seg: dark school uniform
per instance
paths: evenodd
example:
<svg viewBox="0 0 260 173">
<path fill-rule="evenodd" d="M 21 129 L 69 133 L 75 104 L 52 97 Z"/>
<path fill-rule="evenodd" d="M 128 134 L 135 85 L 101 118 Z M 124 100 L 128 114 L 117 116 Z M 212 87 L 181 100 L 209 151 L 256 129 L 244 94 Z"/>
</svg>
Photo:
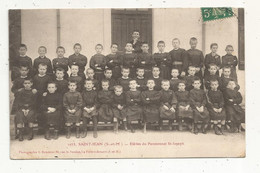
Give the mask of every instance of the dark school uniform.
<svg viewBox="0 0 260 173">
<path fill-rule="evenodd" d="M 181 118 L 188 118 L 193 119 L 193 112 L 190 106 L 189 106 L 188 110 L 186 110 L 179 107 L 181 106 L 185 106 L 190 105 L 190 98 L 189 91 L 177 91 L 175 92 L 177 99 L 178 104 L 177 102 L 178 117 Z"/>
<path fill-rule="evenodd" d="M 188 91 L 192 90 L 194 87 L 192 86 L 194 79 L 198 79 L 198 77 L 196 76 L 187 75 L 189 76 L 185 76 L 184 79 L 186 83 L 186 88 L 184 88 Z"/>
<path fill-rule="evenodd" d="M 231 121 L 239 123 L 244 122 L 245 118 L 245 110 L 239 105 L 241 104 L 243 99 L 241 93 L 237 90 L 236 89 L 232 90 L 228 88 L 227 88 L 224 93 L 225 106 L 226 110 L 226 120 L 231 120 Z M 233 99 L 233 101 L 228 100 L 230 99 Z"/>
<path fill-rule="evenodd" d="M 86 118 L 92 118 L 94 116 L 98 116 L 98 110 L 97 112 L 98 106 L 97 95 L 97 91 L 92 90 L 88 91 L 89 90 L 85 90 L 82 92 L 83 104 L 82 106 L 83 110 L 83 117 Z M 86 107 L 86 108 L 90 108 L 94 107 L 94 110 L 89 113 L 83 109 Z"/>
<path fill-rule="evenodd" d="M 203 79 L 202 70 L 204 63 L 204 59 L 203 52 L 197 49 L 189 49 L 188 51 L 187 49 L 188 56 L 189 66 L 193 66 L 197 68 L 200 68 L 200 71 L 195 74 L 197 76 L 202 80 Z"/>
<path fill-rule="evenodd" d="M 17 93 L 17 97 L 16 98 L 17 100 L 16 105 L 17 103 L 17 108 L 16 117 L 15 119 L 17 124 L 33 123 L 34 122 L 36 117 L 35 116 L 35 110 L 36 96 L 37 95 L 32 92 L 32 89 L 28 90 L 23 89 Z M 25 116 L 23 111 L 22 111 L 23 109 L 28 110 L 29 110 L 28 115 Z"/>
<path fill-rule="evenodd" d="M 107 63 L 107 67 L 110 69 L 112 69 L 112 77 L 116 80 L 121 77 L 121 65 L 122 63 L 119 55 L 117 53 L 115 54 L 110 54 L 106 56 Z"/>
<path fill-rule="evenodd" d="M 113 78 L 107 79 L 109 78 L 104 78 L 109 81 L 109 90 L 114 91 L 114 86 L 117 85 L 117 81 Z"/>
<path fill-rule="evenodd" d="M 98 101 L 100 106 L 98 110 L 98 121 L 101 122 L 112 122 L 113 118 L 113 114 L 111 104 L 112 106 L 112 100 L 113 92 L 108 90 L 102 90 L 98 92 Z"/>
<path fill-rule="evenodd" d="M 68 59 L 69 66 L 71 69 L 71 66 L 76 64 L 77 65 L 79 66 L 79 70 L 78 74 L 84 81 L 86 78 L 84 72 L 85 71 L 85 67 L 87 64 L 87 57 L 81 54 L 76 55 L 75 53 L 71 55 L 70 55 Z"/>
<path fill-rule="evenodd" d="M 138 54 L 138 67 L 143 68 L 144 68 L 144 77 L 146 78 L 150 78 L 152 75 L 152 68 L 155 64 L 155 62 L 154 62 L 151 54 L 149 53 L 141 52 L 143 53 Z"/>
<path fill-rule="evenodd" d="M 221 67 L 221 63 L 220 56 L 217 54 L 213 56 L 212 53 L 208 53 L 210 54 L 206 54 L 204 61 L 205 68 L 204 73 L 204 77 L 205 77 L 210 74 L 208 70 L 210 66 L 208 65 L 213 64 L 214 64 L 218 66 L 219 67 Z M 219 75 L 219 71 L 218 70 L 216 74 Z"/>
<path fill-rule="evenodd" d="M 68 77 L 68 64 L 69 66 L 68 62 L 68 58 L 64 57 L 60 58 L 54 58 L 52 62 L 53 65 L 53 69 L 55 72 L 57 68 L 62 68 L 64 71 L 64 78 L 67 79 Z"/>
<path fill-rule="evenodd" d="M 129 82 L 133 79 L 129 78 L 125 78 L 121 77 L 122 78 L 119 78 L 117 83 L 119 84 L 117 85 L 121 85 L 123 88 L 123 90 L 124 92 L 129 91 L 130 87 L 129 89 Z"/>
<path fill-rule="evenodd" d="M 56 79 L 53 81 L 56 83 L 57 87 L 57 92 L 61 94 L 63 96 L 67 91 L 68 93 L 68 81 L 65 79 L 60 80 Z"/>
<path fill-rule="evenodd" d="M 121 57 L 120 56 L 123 67 L 127 67 L 131 70 L 130 71 L 129 77 L 131 78 L 135 78 L 136 76 L 136 69 L 138 65 L 138 61 L 137 56 L 135 53 L 124 53 Z"/>
<path fill-rule="evenodd" d="M 226 119 L 226 115 L 224 105 L 224 100 L 223 93 L 219 90 L 215 91 L 211 90 L 209 90 L 207 94 L 208 100 L 207 106 L 211 120 L 224 120 Z M 214 111 L 213 108 L 220 109 L 218 108 L 222 108 L 222 111 L 219 113 Z"/>
<path fill-rule="evenodd" d="M 33 71 L 32 66 L 32 59 L 26 55 L 27 56 L 18 56 L 14 58 L 13 62 L 13 66 L 11 70 L 12 70 L 11 76 L 11 80 L 14 81 L 17 77 L 21 76 L 20 71 L 20 66 L 26 66 L 30 69 L 29 70 L 28 76 L 31 77 L 32 77 L 33 74 L 32 69 Z"/>
<path fill-rule="evenodd" d="M 38 70 L 39 64 L 43 64 L 42 63 L 46 65 L 47 65 L 47 70 L 46 74 L 50 76 L 54 75 L 53 74 L 53 70 L 51 62 L 51 60 L 45 56 L 43 57 L 39 57 L 35 59 L 33 63 L 33 67 L 34 75 L 38 74 Z"/>
<path fill-rule="evenodd" d="M 160 92 L 161 98 L 160 102 L 161 102 L 159 110 L 160 112 L 160 117 L 161 119 L 165 119 L 169 120 L 176 119 L 176 112 L 172 112 L 170 109 L 170 108 L 174 108 L 176 111 L 177 102 L 177 98 L 175 94 L 172 90 L 168 90 L 166 91 L 162 89 Z M 169 110 L 165 109 L 164 106 L 167 106 Z"/>
<path fill-rule="evenodd" d="M 80 92 L 82 91 L 84 84 L 83 85 L 84 82 L 81 76 L 74 76 L 70 75 L 70 77 L 68 79 L 69 83 L 71 81 L 75 81 L 77 84 L 77 91 Z"/>
<path fill-rule="evenodd" d="M 170 81 L 170 89 L 174 91 L 175 93 L 178 89 L 178 86 L 179 82 L 183 81 L 178 78 L 171 78 Z"/>
<path fill-rule="evenodd" d="M 197 123 L 201 121 L 204 123 L 208 123 L 210 119 L 209 114 L 209 113 L 206 107 L 207 101 L 207 99 L 205 91 L 201 89 L 195 89 L 195 88 L 191 90 L 190 93 L 191 106 L 193 110 L 194 116 L 194 123 Z M 199 112 L 196 108 L 196 107 L 200 107 L 203 106 L 204 110 L 203 112 Z"/>
<path fill-rule="evenodd" d="M 161 86 L 162 78 L 160 77 L 151 77 L 151 79 L 153 79 L 155 83 L 155 85 L 154 90 L 159 91 L 162 89 Z"/>
<path fill-rule="evenodd" d="M 171 64 L 172 64 L 170 55 L 168 54 L 170 53 L 164 53 L 166 52 L 160 53 L 161 52 L 157 53 L 154 53 L 153 55 L 153 59 L 155 62 L 155 66 L 159 67 L 160 69 L 160 77 L 162 77 L 162 79 L 167 79 L 168 81 L 171 77 Z"/>
<path fill-rule="evenodd" d="M 96 54 L 92 56 L 90 60 L 90 66 L 93 70 L 94 69 L 95 74 L 94 76 L 95 80 L 96 78 L 100 83 L 101 81 L 104 77 L 104 72 L 106 64 L 106 57 L 102 54 Z"/>
<path fill-rule="evenodd" d="M 213 80 L 217 80 L 219 82 L 219 86 L 218 89 L 222 88 L 222 85 L 219 75 L 215 74 L 215 75 L 208 74 L 210 75 L 205 76 L 204 78 L 205 88 L 209 90 L 210 88 L 210 81 Z"/>
<path fill-rule="evenodd" d="M 24 83 L 24 79 L 28 77 L 27 76 L 25 77 L 19 76 L 21 77 L 16 78 L 13 82 L 13 87 L 12 85 L 11 91 L 13 92 L 14 96 L 13 106 L 12 107 L 11 114 L 13 114 L 17 111 L 18 107 L 17 109 L 17 103 L 16 103 L 17 101 L 16 96 L 17 98 L 17 94 L 20 89 L 24 88 L 23 83 Z"/>
<path fill-rule="evenodd" d="M 172 68 L 177 68 L 179 70 L 180 74 L 183 72 L 187 73 L 188 64 L 189 66 L 188 58 L 188 54 L 186 50 L 181 48 L 177 49 L 174 49 L 169 52 L 170 58 L 171 56 Z"/>
<path fill-rule="evenodd" d="M 143 118 L 143 112 L 141 98 L 141 91 L 135 90 L 137 91 L 131 91 L 131 90 L 126 92 L 126 110 L 127 121 L 129 122 L 138 120 L 142 120 Z"/>
<path fill-rule="evenodd" d="M 144 78 L 141 78 L 137 76 L 135 79 L 138 85 L 137 88 L 139 91 L 144 91 L 148 89 L 146 85 L 147 83 L 147 79 L 143 77 Z"/>
<path fill-rule="evenodd" d="M 53 93 L 51 93 L 47 92 L 47 95 L 43 96 L 43 100 L 42 102 L 41 109 L 43 113 L 43 114 L 46 118 L 46 124 L 49 125 L 59 126 L 60 124 L 61 118 L 62 102 L 62 98 L 61 94 L 57 92 Z M 57 109 L 53 112 L 48 112 L 48 107 L 54 108 Z"/>
<path fill-rule="evenodd" d="M 158 122 L 160 118 L 160 116 L 159 109 L 161 96 L 159 91 L 151 90 L 146 90 L 141 93 L 142 102 L 143 104 L 144 120 L 145 122 L 150 123 Z M 150 100 L 147 100 L 148 99 Z"/>
<path fill-rule="evenodd" d="M 73 92 L 69 91 L 68 92 L 64 94 L 63 99 L 63 105 L 65 109 L 65 122 L 68 123 L 80 123 L 82 111 L 81 108 L 82 108 L 83 100 L 81 94 L 77 91 Z M 69 109 L 71 110 L 75 109 L 76 111 L 75 113 L 71 113 L 67 110 Z"/>
<path fill-rule="evenodd" d="M 134 51 L 133 52 L 137 54 L 141 53 L 142 52 L 141 47 L 141 43 L 142 45 L 141 41 L 137 40 L 137 41 L 134 45 L 134 40 L 130 41 L 130 43 L 132 43 Z"/>
<path fill-rule="evenodd" d="M 119 95 L 113 94 L 112 106 L 112 110 L 114 117 L 119 119 L 122 120 L 125 118 L 126 118 L 126 102 L 125 93 L 122 93 L 122 94 L 118 96 Z M 123 107 L 123 109 L 122 110 L 118 109 L 118 105 L 124 106 Z"/>
<path fill-rule="evenodd" d="M 231 68 L 231 72 L 230 77 L 234 79 L 236 82 L 237 80 L 236 66 L 238 65 L 238 60 L 236 56 L 232 55 L 225 54 L 227 55 L 223 56 L 222 57 L 222 67 L 229 67 Z"/>
</svg>

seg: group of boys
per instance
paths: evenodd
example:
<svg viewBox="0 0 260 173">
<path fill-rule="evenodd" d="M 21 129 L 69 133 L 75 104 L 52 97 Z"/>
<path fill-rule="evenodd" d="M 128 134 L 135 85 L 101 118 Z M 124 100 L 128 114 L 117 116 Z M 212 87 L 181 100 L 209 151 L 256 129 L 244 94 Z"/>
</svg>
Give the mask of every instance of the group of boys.
<svg viewBox="0 0 260 173">
<path fill-rule="evenodd" d="M 90 60 L 90 67 L 86 71 L 87 58 L 80 53 L 81 45 L 77 43 L 73 46 L 75 53 L 68 58 L 64 58 L 65 50 L 61 45 L 56 49 L 57 57 L 52 61 L 45 56 L 47 49 L 42 45 L 38 50 L 40 56 L 34 60 L 33 66 L 32 61 L 26 54 L 27 47 L 23 43 L 19 49 L 20 56 L 14 60 L 11 77 L 13 82 L 12 91 L 15 97 L 12 112 L 16 114 L 16 125 L 19 131 L 19 141 L 23 140 L 25 126 L 29 126 L 29 140 L 33 139 L 33 125 L 36 120 L 45 131 L 45 136 L 47 140 L 58 138 L 59 130 L 65 126 L 67 139 L 71 137 L 71 128 L 75 125 L 77 138 L 87 136 L 87 126 L 91 121 L 93 125 L 93 136 L 97 138 L 97 122 L 114 123 L 114 131 L 118 133 L 118 127 L 121 123 L 125 131 L 129 129 L 134 133 L 133 121 L 143 122 L 143 128 L 145 132 L 147 124 L 159 123 L 159 129 L 162 129 L 163 120 L 168 120 L 169 129 L 172 130 L 174 121 L 178 123 L 178 129 L 182 130 L 184 124 L 197 135 L 199 131 L 199 124 L 201 124 L 202 133 L 207 133 L 209 122 L 213 121 L 215 133 L 221 136 L 226 123 L 232 132 L 241 130 L 241 124 L 244 120 L 244 111 L 240 105 L 242 101 L 242 97 L 239 91 L 236 72 L 237 60 L 236 56 L 232 55 L 233 48 L 230 44 L 226 48 L 227 54 L 221 58 L 217 53 L 218 44 L 214 43 L 210 46 L 212 52 L 204 57 L 202 51 L 196 49 L 197 41 L 194 37 L 190 39 L 191 48 L 187 51 L 181 48 L 179 39 L 172 39 L 173 50 L 168 53 L 164 52 L 165 44 L 162 40 L 157 45 L 159 52 L 150 55 L 148 42 L 139 42 L 139 32 L 133 32 L 133 42 L 126 43 L 124 54 L 118 54 L 118 44 L 111 44 L 111 53 L 105 57 L 102 53 L 103 47 L 100 43 L 95 46 L 96 53 Z M 219 69 L 223 71 L 220 76 Z"/>
</svg>

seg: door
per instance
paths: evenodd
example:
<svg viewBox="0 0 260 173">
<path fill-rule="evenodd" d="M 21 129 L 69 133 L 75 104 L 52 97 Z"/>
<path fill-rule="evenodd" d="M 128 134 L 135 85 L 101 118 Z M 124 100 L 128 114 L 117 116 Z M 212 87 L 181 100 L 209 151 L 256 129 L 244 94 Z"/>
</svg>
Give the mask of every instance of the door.
<svg viewBox="0 0 260 173">
<path fill-rule="evenodd" d="M 132 40 L 132 32 L 137 29 L 140 33 L 140 41 L 144 41 L 149 43 L 150 49 L 151 52 L 152 48 L 152 9 L 112 9 L 112 41 L 113 43 L 117 43 L 119 46 L 119 51 L 124 51 L 125 43 Z"/>
</svg>

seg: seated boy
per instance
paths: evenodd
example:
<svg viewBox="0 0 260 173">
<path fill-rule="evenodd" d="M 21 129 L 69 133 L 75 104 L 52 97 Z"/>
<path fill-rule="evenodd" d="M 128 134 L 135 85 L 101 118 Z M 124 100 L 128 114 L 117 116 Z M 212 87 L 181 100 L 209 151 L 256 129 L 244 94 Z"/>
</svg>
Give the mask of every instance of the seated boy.
<svg viewBox="0 0 260 173">
<path fill-rule="evenodd" d="M 230 120 L 231 120 L 231 132 L 236 132 L 234 131 L 241 132 L 241 123 L 245 121 L 245 110 L 239 105 L 241 104 L 243 99 L 240 92 L 236 89 L 236 84 L 235 80 L 230 80 L 228 83 L 228 84 L 224 93 L 225 105 L 227 118 L 225 119 Z"/>
<path fill-rule="evenodd" d="M 97 126 L 98 110 L 97 112 L 98 106 L 97 95 L 97 91 L 93 90 L 93 81 L 90 79 L 86 79 L 85 82 L 85 87 L 82 93 L 83 103 L 83 114 L 82 118 L 83 122 L 82 137 L 83 138 L 85 138 L 87 135 L 87 124 L 88 124 L 91 119 L 93 123 L 93 137 L 96 138 L 97 138 Z"/>
<path fill-rule="evenodd" d="M 187 91 L 185 90 L 186 84 L 185 86 L 185 81 L 180 81 L 178 85 L 178 91 L 175 92 L 177 99 L 178 104 L 177 105 L 178 114 L 179 124 L 179 131 L 182 131 L 182 125 L 184 120 L 188 126 L 188 128 L 190 131 L 192 127 L 193 117 L 193 112 L 190 106 L 190 98 L 189 91 Z"/>
<path fill-rule="evenodd" d="M 218 89 L 219 85 L 219 82 L 216 80 L 211 80 L 210 83 L 210 90 L 208 90 L 208 103 L 207 107 L 212 121 L 213 119 L 214 126 L 214 130 L 216 135 L 221 135 L 223 134 L 224 124 L 225 126 L 226 115 L 224 105 L 224 100 L 223 93 Z"/>
<path fill-rule="evenodd" d="M 195 76 L 196 68 L 193 66 L 189 66 L 188 69 L 188 75 L 184 77 L 185 83 L 186 81 L 186 90 L 189 91 L 192 89 L 193 89 L 193 81 L 199 79 L 199 77 Z"/>
<path fill-rule="evenodd" d="M 93 69 L 92 68 L 88 68 L 86 71 L 86 75 L 87 79 L 88 79 L 92 80 L 93 84 L 93 90 L 97 91 L 97 93 L 100 89 L 100 82 L 96 79 L 94 77 L 95 73 Z"/>
<path fill-rule="evenodd" d="M 70 138 L 71 134 L 71 127 L 74 123 L 76 126 L 76 138 L 79 138 L 80 136 L 80 122 L 81 118 L 82 110 L 81 111 L 83 100 L 81 94 L 76 90 L 77 86 L 77 82 L 75 81 L 70 81 L 68 86 L 69 90 L 68 92 L 64 94 L 63 99 L 63 106 L 65 110 L 65 124 L 67 131 L 66 138 Z"/>
<path fill-rule="evenodd" d="M 62 105 L 62 98 L 61 94 L 57 92 L 57 84 L 53 82 L 49 82 L 51 83 L 48 83 L 47 92 L 47 94 L 43 96 L 43 101 L 41 107 L 42 113 L 43 111 L 43 117 L 44 115 L 46 120 L 45 139 L 50 140 L 52 135 L 55 140 L 58 139 L 58 132 L 60 128 L 61 115 Z M 53 135 L 51 134 L 53 131 Z"/>
<path fill-rule="evenodd" d="M 146 132 L 146 124 L 149 123 L 149 124 L 152 123 L 159 122 L 160 118 L 159 109 L 161 96 L 159 91 L 154 90 L 155 85 L 155 81 L 153 79 L 149 79 L 148 78 L 147 83 L 148 90 L 142 92 L 141 94 L 142 102 L 144 106 L 143 108 L 144 116 L 144 132 Z"/>
<path fill-rule="evenodd" d="M 35 112 L 36 94 L 32 91 L 32 87 L 33 83 L 31 79 L 26 78 L 24 81 L 23 86 L 24 84 L 24 88 L 17 92 L 16 97 L 17 103 L 17 108 L 16 117 L 15 119 L 17 127 L 19 131 L 19 141 L 23 141 L 24 129 L 27 124 L 28 124 L 29 128 L 29 136 L 28 140 L 32 140 L 33 138 L 33 123 L 34 123 L 36 118 L 35 116 Z"/>
<path fill-rule="evenodd" d="M 133 134 L 135 131 L 134 127 L 132 125 L 132 121 L 140 121 L 143 117 L 143 110 L 141 104 L 141 91 L 138 91 L 137 88 L 137 82 L 134 80 L 130 80 L 129 85 L 130 90 L 126 92 L 126 114 L 128 125 L 128 126 Z"/>
<path fill-rule="evenodd" d="M 173 120 L 176 120 L 176 113 L 177 99 L 175 94 L 172 90 L 168 89 L 170 88 L 170 82 L 167 80 L 162 80 L 162 89 L 160 92 L 161 98 L 160 103 L 161 101 L 160 110 L 160 131 L 162 128 L 162 120 L 169 120 L 169 130 L 172 130 L 172 126 Z"/>
<path fill-rule="evenodd" d="M 194 116 L 194 133 L 197 134 L 198 134 L 198 123 L 201 122 L 202 122 L 202 133 L 206 134 L 207 133 L 206 131 L 209 120 L 210 120 L 209 113 L 206 107 L 207 99 L 206 94 L 204 90 L 200 88 L 201 84 L 201 82 L 199 78 L 198 78 L 194 80 L 192 85 L 193 85 L 194 88 L 190 91 L 190 94 L 191 106 L 193 110 Z"/>
<path fill-rule="evenodd" d="M 234 80 L 234 79 L 230 77 L 231 73 L 231 68 L 229 67 L 224 67 L 223 70 L 223 72 L 220 78 L 221 87 L 220 89 L 222 92 L 226 89 L 229 82 L 229 81 Z M 236 85 L 236 89 L 239 90 L 240 88 L 240 87 L 237 83 Z"/>
<path fill-rule="evenodd" d="M 107 80 L 102 80 L 101 82 L 102 90 L 98 92 L 98 101 L 100 105 L 99 109 L 98 110 L 98 120 L 99 122 L 103 122 L 107 123 L 108 122 L 112 122 L 113 118 L 113 114 L 111 104 L 112 106 L 112 95 L 113 95 L 112 91 L 109 90 L 109 81 Z"/>
<path fill-rule="evenodd" d="M 116 85 L 114 88 L 113 101 L 112 105 L 112 109 L 114 117 L 114 132 L 117 133 L 118 131 L 118 123 L 119 125 L 120 121 L 123 121 L 124 129 L 125 130 L 127 130 L 126 114 L 125 109 L 126 105 L 125 100 L 125 93 L 123 93 L 123 87 L 119 85 Z"/>
<path fill-rule="evenodd" d="M 210 74 L 205 75 L 204 79 L 205 81 L 205 87 L 208 91 L 211 87 L 209 86 L 211 85 L 210 82 L 212 80 L 217 80 L 218 82 L 218 87 L 220 88 L 218 88 L 219 90 L 222 86 L 219 75 L 217 73 L 218 69 L 217 65 L 213 64 L 210 64 L 208 69 L 209 73 Z"/>
<path fill-rule="evenodd" d="M 56 83 L 57 87 L 57 92 L 61 94 L 62 98 L 63 96 L 68 90 L 68 82 L 65 78 L 64 80 L 64 73 L 65 73 L 64 69 L 60 68 L 57 68 L 55 74 L 56 77 L 54 81 Z"/>
</svg>

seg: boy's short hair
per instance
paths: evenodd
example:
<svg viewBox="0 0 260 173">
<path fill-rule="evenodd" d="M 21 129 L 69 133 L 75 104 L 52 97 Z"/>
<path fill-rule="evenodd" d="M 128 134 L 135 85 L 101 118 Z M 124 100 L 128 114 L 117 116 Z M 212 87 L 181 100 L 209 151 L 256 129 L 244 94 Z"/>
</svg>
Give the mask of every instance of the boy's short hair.
<svg viewBox="0 0 260 173">
<path fill-rule="evenodd" d="M 55 86 L 56 87 L 57 87 L 57 83 L 53 81 L 49 81 L 51 82 L 48 82 L 47 86 L 50 84 L 54 84 Z"/>
<path fill-rule="evenodd" d="M 94 72 L 94 69 L 91 68 L 87 68 L 86 71 L 87 72 L 91 70 Z"/>
<path fill-rule="evenodd" d="M 227 45 L 225 50 L 228 50 L 226 49 L 230 48 L 234 49 L 232 45 Z"/>
<path fill-rule="evenodd" d="M 230 82 L 234 82 L 237 86 L 237 83 L 234 79 L 230 79 L 228 82 L 229 83 Z"/>
<path fill-rule="evenodd" d="M 209 68 L 213 67 L 217 67 L 215 68 L 219 67 L 215 64 L 214 63 L 210 63 L 209 66 Z"/>
<path fill-rule="evenodd" d="M 43 63 L 41 63 L 38 65 L 38 69 L 40 66 L 45 67 L 47 68 L 47 64 Z"/>
<path fill-rule="evenodd" d="M 111 71 L 112 73 L 112 69 L 110 68 L 106 68 L 104 71 L 105 74 L 107 71 Z"/>
<path fill-rule="evenodd" d="M 111 49 L 113 45 L 116 45 L 118 48 L 118 44 L 116 43 L 112 43 L 110 47 Z"/>
<path fill-rule="evenodd" d="M 170 81 L 165 79 L 164 78 L 161 82 L 161 84 L 165 83 L 169 83 L 170 85 Z"/>
<path fill-rule="evenodd" d="M 86 79 L 84 83 L 89 82 L 91 81 L 93 85 L 93 80 L 89 79 Z"/>
<path fill-rule="evenodd" d="M 115 85 L 114 87 L 114 91 L 117 89 L 122 89 L 123 91 L 123 87 L 120 85 Z"/>
<path fill-rule="evenodd" d="M 38 49 L 38 50 L 42 48 L 45 49 L 46 54 L 47 52 L 47 48 L 44 46 L 40 46 Z"/>
<path fill-rule="evenodd" d="M 131 82 L 135 81 L 137 84 L 137 81 L 135 79 L 131 79 L 130 81 L 129 79 L 129 85 L 130 83 Z"/>
<path fill-rule="evenodd" d="M 73 64 L 72 63 L 71 68 L 74 66 L 78 67 L 79 69 L 79 65 L 76 63 L 77 64 Z"/>
<path fill-rule="evenodd" d="M 134 45 L 130 42 L 126 42 L 126 46 L 127 44 L 131 44 L 132 46 Z"/>
<path fill-rule="evenodd" d="M 132 33 L 133 35 L 134 32 L 138 32 L 140 34 L 139 30 L 135 29 L 134 29 Z"/>
<path fill-rule="evenodd" d="M 27 46 L 24 44 L 20 44 L 19 46 L 19 50 L 21 48 L 25 48 L 27 51 Z"/>
<path fill-rule="evenodd" d="M 186 81 L 184 80 L 180 80 L 178 83 L 178 85 L 182 83 L 185 85 L 186 85 Z"/>
<path fill-rule="evenodd" d="M 101 80 L 101 84 L 106 83 L 110 84 L 109 83 L 109 80 L 103 79 Z"/>
<path fill-rule="evenodd" d="M 145 41 L 141 43 L 141 46 L 145 45 L 146 43 L 149 47 L 148 42 Z"/>
<path fill-rule="evenodd" d="M 69 85 L 73 83 L 77 85 L 78 85 L 77 81 L 73 80 L 69 80 L 68 82 L 68 86 Z"/>
<path fill-rule="evenodd" d="M 123 70 L 129 70 L 130 72 L 130 68 L 128 67 L 122 67 L 121 72 L 123 72 Z"/>
<path fill-rule="evenodd" d="M 26 65 L 20 65 L 19 69 L 26 68 L 28 71 L 29 69 L 30 68 Z"/>
<path fill-rule="evenodd" d="M 197 41 L 197 38 L 193 37 L 191 37 L 190 39 L 190 43 L 192 41 Z"/>
<path fill-rule="evenodd" d="M 160 44 L 164 44 L 165 46 L 165 42 L 161 40 L 159 42 L 158 40 L 157 46 Z"/>
<path fill-rule="evenodd" d="M 56 49 L 56 54 L 58 51 L 58 49 L 63 49 L 63 50 L 65 54 L 65 48 L 62 46 L 58 46 Z"/>
<path fill-rule="evenodd" d="M 144 68 L 143 67 L 139 67 L 136 69 L 136 73 L 137 72 L 140 70 L 144 70 Z"/>
<path fill-rule="evenodd" d="M 95 48 L 99 46 L 103 49 L 103 45 L 101 44 L 97 44 L 95 47 Z"/>
<path fill-rule="evenodd" d="M 197 68 L 195 66 L 191 65 L 188 67 L 188 71 L 190 68 Z"/>
<path fill-rule="evenodd" d="M 177 70 L 179 73 L 179 69 L 175 68 L 173 68 L 172 67 L 171 72 L 174 70 Z"/>
<path fill-rule="evenodd" d="M 153 70 L 156 68 L 158 68 L 160 72 L 160 68 L 157 66 L 153 66 L 152 69 Z"/>
<path fill-rule="evenodd" d="M 147 85 L 148 81 L 152 81 L 155 82 L 155 80 L 151 78 L 148 78 L 146 82 Z"/>
<path fill-rule="evenodd" d="M 76 46 L 80 46 L 78 47 L 82 48 L 80 43 L 75 43 L 73 47 L 74 49 Z"/>
<path fill-rule="evenodd" d="M 180 43 L 180 40 L 178 38 L 174 38 L 172 41 L 172 43 L 175 39 L 176 40 Z"/>
<path fill-rule="evenodd" d="M 227 66 L 225 66 L 224 65 L 223 70 L 225 69 L 229 69 L 231 72 L 231 67 Z"/>
<path fill-rule="evenodd" d="M 199 81 L 201 84 L 201 79 L 199 77 L 195 76 L 192 82 L 193 84 L 195 81 Z"/>
<path fill-rule="evenodd" d="M 217 46 L 218 48 L 218 44 L 216 43 L 212 43 L 210 46 L 211 49 L 213 46 Z"/>
<path fill-rule="evenodd" d="M 24 82 L 22 83 L 25 83 L 25 81 L 31 81 L 29 82 L 33 83 L 33 79 L 29 77 L 25 77 L 27 78 L 24 78 Z"/>
<path fill-rule="evenodd" d="M 64 73 L 66 71 L 62 68 L 58 68 L 55 70 L 55 74 L 57 71 L 60 71 Z"/>
<path fill-rule="evenodd" d="M 217 82 L 219 85 L 219 81 L 215 79 L 211 79 L 213 80 L 210 80 L 210 84 L 214 83 L 212 82 Z"/>
</svg>

